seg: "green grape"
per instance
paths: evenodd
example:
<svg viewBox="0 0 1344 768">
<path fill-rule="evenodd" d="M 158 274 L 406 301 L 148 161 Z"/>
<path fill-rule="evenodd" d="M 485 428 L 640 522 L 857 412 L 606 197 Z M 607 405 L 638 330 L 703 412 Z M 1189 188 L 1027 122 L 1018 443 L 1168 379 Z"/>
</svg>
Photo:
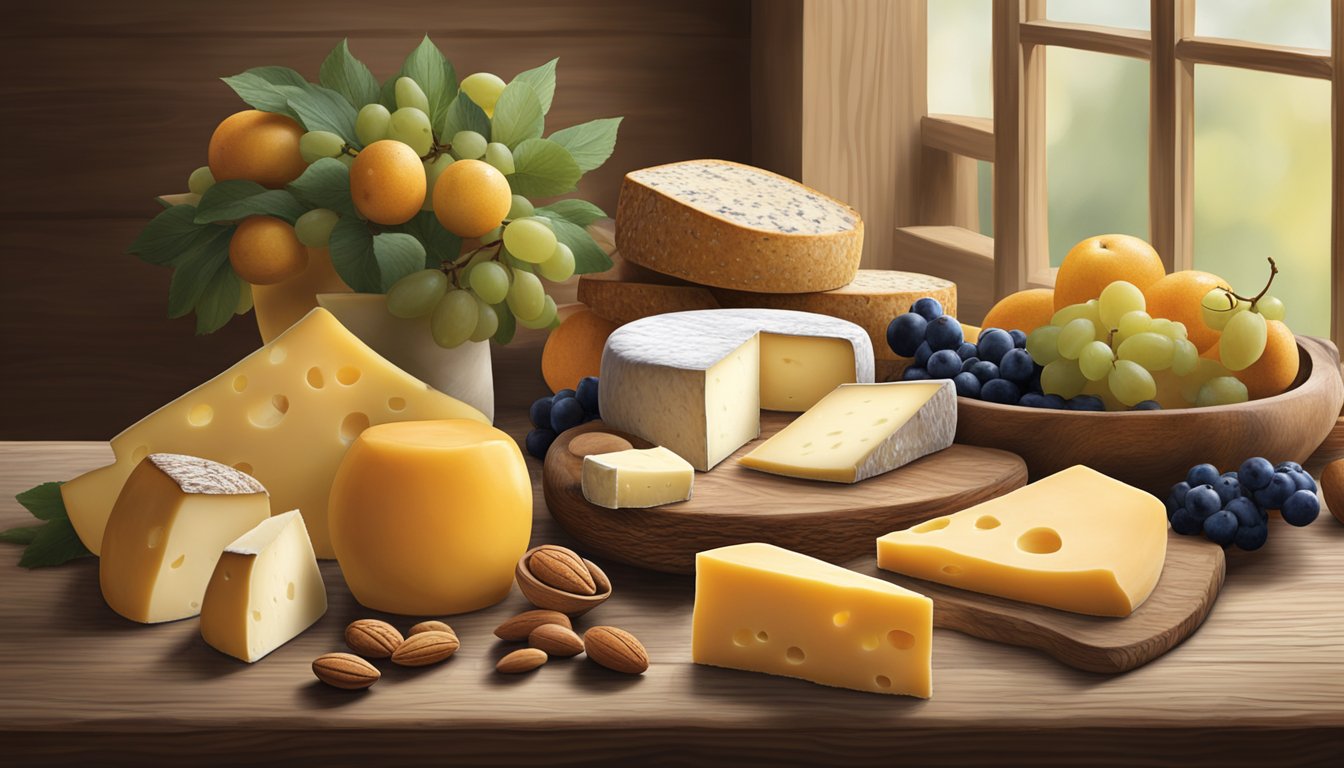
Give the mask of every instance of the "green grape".
<svg viewBox="0 0 1344 768">
<path fill-rule="evenodd" d="M 1179 379 L 1181 397 L 1190 404 L 1194 404 L 1203 385 L 1214 378 L 1230 375 L 1226 368 L 1218 361 L 1201 357 L 1196 360 L 1195 368 Z"/>
<path fill-rule="evenodd" d="M 503 234 L 504 245 L 514 257 L 526 262 L 535 264 L 543 262 L 550 258 L 556 249 L 557 239 L 553 231 L 537 218 L 533 217 L 513 221 L 505 227 Z"/>
<path fill-rule="evenodd" d="M 429 152 L 433 143 L 433 134 L 430 120 L 425 112 L 415 107 L 404 107 L 391 114 L 388 132 L 388 138 L 402 142 L 410 146 L 418 155 L 423 156 Z"/>
<path fill-rule="evenodd" d="M 422 317 L 435 311 L 449 287 L 447 276 L 440 270 L 426 269 L 410 273 L 395 282 L 387 292 L 387 307 L 390 314 L 405 319 Z"/>
<path fill-rule="evenodd" d="M 1153 332 L 1144 332 L 1131 337 L 1120 344 L 1117 350 L 1118 359 L 1132 361 L 1150 371 L 1163 370 L 1172 366 L 1174 357 L 1175 343 L 1170 337 Z"/>
<path fill-rule="evenodd" d="M 1057 326 L 1051 325 L 1045 325 L 1037 328 L 1027 335 L 1026 349 L 1037 364 L 1046 365 L 1059 359 L 1058 344 L 1058 337 L 1061 329 Z"/>
<path fill-rule="evenodd" d="M 520 322 L 524 320 L 534 320 L 539 317 L 545 307 L 546 294 L 540 280 L 532 273 L 520 270 L 513 270 L 513 281 L 508 291 L 506 299 L 509 308 Z"/>
<path fill-rule="evenodd" d="M 427 177 L 426 197 L 421 210 L 433 210 L 432 202 L 434 187 L 442 173 L 455 161 L 449 154 L 441 154 L 436 158 L 423 162 Z"/>
<path fill-rule="evenodd" d="M 347 153 L 339 155 L 336 159 L 348 168 L 349 168 L 353 165 L 354 157 Z"/>
<path fill-rule="evenodd" d="M 493 337 L 498 329 L 499 320 L 498 315 L 493 307 L 481 301 L 478 296 L 477 301 L 478 316 L 475 327 L 468 340 L 475 342 L 482 342 Z"/>
<path fill-rule="evenodd" d="M 568 279 L 575 273 L 575 258 L 571 249 L 563 243 L 558 243 L 551 257 L 545 261 L 538 264 L 537 271 L 542 277 L 552 282 L 561 282 Z"/>
<path fill-rule="evenodd" d="M 502 174 L 506 176 L 515 173 L 515 165 L 512 153 L 506 145 L 498 142 L 491 142 L 486 147 L 484 154 L 485 162 L 496 168 Z"/>
<path fill-rule="evenodd" d="M 509 287 L 509 278 L 507 269 L 496 261 L 486 261 L 473 266 L 468 277 L 471 290 L 475 293 L 477 297 L 488 304 L 497 304 L 505 300 Z"/>
<path fill-rule="evenodd" d="M 203 166 L 194 170 L 190 175 L 188 181 L 188 186 L 189 192 L 202 195 L 216 183 L 213 175 L 208 166 Z"/>
<path fill-rule="evenodd" d="M 1227 325 L 1233 316 L 1240 313 L 1250 306 L 1247 302 L 1236 299 L 1223 289 L 1217 288 L 1207 293 L 1201 301 L 1201 312 L 1204 323 L 1211 329 L 1222 331 Z"/>
<path fill-rule="evenodd" d="M 432 336 L 438 345 L 445 348 L 455 348 L 471 337 L 478 321 L 477 301 L 468 291 L 453 288 L 445 293 L 434 308 L 430 323 Z"/>
<path fill-rule="evenodd" d="M 1173 357 L 1171 367 L 1172 372 L 1179 377 L 1183 377 L 1195 370 L 1199 359 L 1199 352 L 1197 347 L 1191 342 L 1186 339 L 1178 339 L 1174 343 Z"/>
<path fill-rule="evenodd" d="M 1137 310 L 1123 314 L 1115 327 L 1118 332 L 1117 336 L 1119 340 L 1150 330 L 1153 320 L 1147 311 Z"/>
<path fill-rule="evenodd" d="M 459 87 L 470 99 L 484 110 L 488 116 L 492 116 L 495 105 L 506 84 L 502 79 L 492 73 L 480 72 L 471 75 L 462 80 Z"/>
<path fill-rule="evenodd" d="M 1095 324 L 1100 324 L 1100 317 L 1096 299 L 1084 303 L 1069 305 L 1055 312 L 1049 324 L 1062 327 L 1074 319 L 1083 318 L 1089 319 Z"/>
<path fill-rule="evenodd" d="M 331 233 L 339 219 L 339 215 L 333 210 L 318 207 L 303 214 L 295 221 L 294 228 L 297 237 L 303 245 L 312 248 L 327 248 Z"/>
<path fill-rule="evenodd" d="M 244 315 L 254 307 L 254 301 L 252 289 L 252 285 L 244 281 L 240 281 L 241 283 L 238 303 L 235 309 L 235 315 Z"/>
<path fill-rule="evenodd" d="M 1175 340 L 1188 339 L 1188 328 L 1183 322 L 1177 321 L 1170 321 L 1170 330 L 1166 335 Z"/>
<path fill-rule="evenodd" d="M 502 238 L 503 227 L 497 227 L 491 230 L 480 238 L 481 243 L 491 243 L 500 242 Z"/>
<path fill-rule="evenodd" d="M 357 139 L 365 146 L 388 137 L 391 116 L 391 112 L 382 104 L 372 103 L 361 108 L 356 118 L 355 129 Z"/>
<path fill-rule="evenodd" d="M 1156 395 L 1156 384 L 1150 372 L 1135 361 L 1121 359 L 1116 361 L 1107 379 L 1107 383 L 1112 394 L 1124 405 L 1131 406 L 1143 401 L 1153 399 Z"/>
<path fill-rule="evenodd" d="M 547 295 L 544 299 L 544 306 L 541 314 L 531 319 L 517 318 L 518 324 L 526 328 L 537 329 L 547 328 L 555 321 L 557 313 L 557 307 L 555 301 L 551 296 Z"/>
<path fill-rule="evenodd" d="M 1255 312 L 1239 312 L 1227 323 L 1219 342 L 1221 363 L 1230 371 L 1240 371 L 1255 363 L 1263 354 L 1267 340 L 1267 322 L 1263 315 Z"/>
<path fill-rule="evenodd" d="M 525 196 L 514 194 L 512 198 L 511 206 L 508 214 L 506 218 L 510 220 L 514 220 L 533 216 L 535 209 L 532 203 Z"/>
<path fill-rule="evenodd" d="M 1089 381 L 1098 381 L 1106 377 L 1111 371 L 1115 357 L 1110 347 L 1104 341 L 1092 341 L 1084 346 L 1078 357 L 1078 362 L 1080 370 Z"/>
<path fill-rule="evenodd" d="M 1096 327 L 1092 321 L 1082 317 L 1072 320 L 1061 328 L 1058 338 L 1059 355 L 1070 360 L 1076 360 L 1084 346 L 1096 339 Z"/>
<path fill-rule="evenodd" d="M 427 114 L 430 110 L 429 101 L 424 91 L 414 79 L 403 76 L 398 78 L 394 85 L 395 103 L 398 108 L 416 108 Z"/>
<path fill-rule="evenodd" d="M 310 131 L 302 135 L 299 141 L 300 154 L 305 162 L 312 163 L 321 158 L 333 158 L 340 154 L 345 146 L 345 141 L 338 135 L 332 132 L 320 131 Z"/>
<path fill-rule="evenodd" d="M 1149 332 L 1155 333 L 1164 336 L 1173 340 L 1180 338 L 1186 338 L 1187 334 L 1184 324 L 1175 322 L 1165 318 L 1155 318 L 1150 325 Z"/>
<path fill-rule="evenodd" d="M 1097 301 L 1100 320 L 1107 330 L 1118 328 L 1120 319 L 1127 313 L 1133 311 L 1142 311 L 1146 309 L 1146 300 L 1141 290 L 1130 282 L 1121 280 L 1112 282 L 1103 289 Z"/>
<path fill-rule="evenodd" d="M 1256 304 L 1256 310 L 1268 320 L 1276 320 L 1283 321 L 1286 316 L 1286 308 L 1283 301 L 1272 295 L 1267 294 L 1259 299 Z"/>
<path fill-rule="evenodd" d="M 1076 361 L 1060 358 L 1046 365 L 1041 374 L 1041 384 L 1043 392 L 1047 394 L 1055 394 L 1066 399 L 1070 399 L 1081 392 L 1087 381 L 1086 377 L 1082 373 Z"/>
<path fill-rule="evenodd" d="M 1229 376 L 1223 376 L 1210 379 L 1200 389 L 1195 402 L 1196 407 L 1205 407 L 1219 405 L 1226 405 L 1246 402 L 1249 398 L 1246 386 L 1236 378 Z"/>
<path fill-rule="evenodd" d="M 463 130 L 456 133 L 451 139 L 452 153 L 459 159 L 479 159 L 487 152 L 487 140 L 483 135 L 475 131 Z"/>
</svg>

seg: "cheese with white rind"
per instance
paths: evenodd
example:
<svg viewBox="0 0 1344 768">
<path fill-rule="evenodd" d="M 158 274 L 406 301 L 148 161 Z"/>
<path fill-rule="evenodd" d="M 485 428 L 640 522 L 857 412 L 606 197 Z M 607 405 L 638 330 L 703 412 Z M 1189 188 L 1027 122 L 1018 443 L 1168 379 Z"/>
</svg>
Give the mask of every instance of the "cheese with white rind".
<svg viewBox="0 0 1344 768">
<path fill-rule="evenodd" d="M 874 382 L 874 361 L 871 343 L 865 331 L 852 323 L 820 315 L 780 310 L 702 310 L 649 317 L 618 328 L 607 340 L 600 369 L 599 408 L 605 423 L 673 451 L 704 472 L 759 435 L 759 411 L 763 409 L 803 412 L 840 384 Z"/>
<path fill-rule="evenodd" d="M 897 469 L 915 460 L 950 446 L 956 434 L 957 412 L 955 388 L 950 380 L 841 385 L 794 421 L 741 458 L 740 463 L 752 469 L 796 478 L 845 483 L 853 483 Z"/>
<path fill-rule="evenodd" d="M 582 493 L 589 502 L 609 509 L 632 508 L 645 508 L 684 501 L 691 498 L 694 474 L 693 467 L 679 456 L 662 446 L 646 449 L 632 449 L 601 454 L 591 454 L 584 457 L 581 478 Z"/>
<path fill-rule="evenodd" d="M 622 185 L 616 218 L 617 247 L 625 259 L 653 270 L 704 285 L 741 290 L 776 293 L 826 291 L 842 287 L 854 279 L 862 253 L 863 225 L 858 211 L 794 180 L 756 168 L 721 160 L 692 160 L 637 170 L 626 175 Z"/>
</svg>

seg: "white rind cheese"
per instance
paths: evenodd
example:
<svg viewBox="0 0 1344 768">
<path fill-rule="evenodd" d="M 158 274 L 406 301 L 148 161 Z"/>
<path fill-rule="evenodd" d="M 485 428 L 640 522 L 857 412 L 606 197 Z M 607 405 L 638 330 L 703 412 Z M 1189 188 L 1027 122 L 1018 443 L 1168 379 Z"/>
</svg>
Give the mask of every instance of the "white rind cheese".
<svg viewBox="0 0 1344 768">
<path fill-rule="evenodd" d="M 632 508 L 645 508 L 684 501 L 691 498 L 694 474 L 693 467 L 679 456 L 660 446 L 648 449 L 632 449 L 602 454 L 591 454 L 584 457 L 581 479 L 582 492 L 589 502 L 609 509 Z"/>
</svg>

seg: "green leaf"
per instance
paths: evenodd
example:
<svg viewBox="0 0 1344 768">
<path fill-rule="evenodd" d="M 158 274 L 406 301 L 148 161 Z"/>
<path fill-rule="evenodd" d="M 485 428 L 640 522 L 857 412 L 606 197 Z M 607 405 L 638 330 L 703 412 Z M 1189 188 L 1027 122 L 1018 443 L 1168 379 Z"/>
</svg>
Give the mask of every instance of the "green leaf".
<svg viewBox="0 0 1344 768">
<path fill-rule="evenodd" d="M 506 302 L 502 302 L 493 306 L 498 317 L 498 329 L 492 338 L 497 344 L 506 345 L 512 341 L 516 331 L 516 320 Z"/>
<path fill-rule="evenodd" d="M 343 39 L 326 58 L 320 68 L 319 81 L 322 85 L 342 95 L 357 110 L 367 104 L 378 102 L 380 95 L 380 86 L 368 67 L 350 53 L 347 39 Z"/>
<path fill-rule="evenodd" d="M 68 518 L 61 517 L 48 522 L 39 528 L 19 561 L 19 565 L 26 568 L 46 567 L 60 565 L 77 558 L 92 556 L 82 543 Z"/>
<path fill-rule="evenodd" d="M 505 144 L 512 150 L 526 140 L 540 138 L 544 130 L 544 113 L 537 93 L 527 82 L 516 80 L 505 86 L 495 106 L 491 122 L 491 140 Z"/>
<path fill-rule="evenodd" d="M 44 526 L 37 526 L 17 527 L 4 531 L 0 531 L 0 542 L 26 545 L 31 543 L 35 537 L 36 533 Z"/>
<path fill-rule="evenodd" d="M 174 263 L 175 269 L 170 283 L 168 301 L 168 314 L 171 319 L 186 315 L 194 309 L 219 269 L 231 269 L 228 265 L 228 243 L 231 229 L 217 229 L 216 236 Z"/>
<path fill-rule="evenodd" d="M 128 251 L 148 263 L 159 265 L 168 264 L 184 255 L 216 235 L 220 227 L 195 223 L 196 207 L 188 205 L 176 205 L 161 212 L 142 230 Z"/>
<path fill-rule="evenodd" d="M 475 131 L 490 140 L 491 136 L 491 122 L 483 110 L 464 93 L 459 92 L 448 107 L 440 132 L 440 139 L 444 142 L 451 142 L 452 138 L 460 131 L 467 130 Z"/>
<path fill-rule="evenodd" d="M 212 333 L 225 325 L 235 314 L 241 293 L 242 285 L 240 278 L 227 264 L 215 272 L 196 304 L 196 335 L 202 335 Z"/>
<path fill-rule="evenodd" d="M 280 66 L 262 66 L 249 69 L 246 73 L 256 76 L 268 83 L 277 86 L 292 86 L 301 88 L 309 85 L 308 81 L 294 69 Z"/>
<path fill-rule="evenodd" d="M 618 117 L 595 120 L 560 130 L 552 134 L 549 138 L 567 149 L 581 170 L 586 173 L 600 167 L 611 155 L 615 146 L 619 126 L 623 118 Z"/>
<path fill-rule="evenodd" d="M 241 74 L 230 77 L 221 78 L 246 104 L 262 111 L 283 114 L 298 120 L 298 116 L 288 103 L 289 93 L 281 88 L 297 86 L 277 86 L 249 70 Z"/>
<path fill-rule="evenodd" d="M 381 101 L 391 112 L 397 109 L 394 92 L 396 79 L 403 76 L 412 78 L 426 94 L 429 104 L 431 125 L 441 125 L 449 106 L 457 93 L 457 81 L 455 69 L 426 35 L 419 45 L 406 58 L 399 72 L 383 84 Z"/>
<path fill-rule="evenodd" d="M 330 237 L 329 248 L 333 267 L 342 280 L 356 292 L 365 293 L 377 293 L 382 291 L 379 265 L 374 253 L 373 236 L 366 223 L 356 218 L 343 216 L 333 229 Z"/>
<path fill-rule="evenodd" d="M 287 188 L 296 198 L 311 208 L 328 208 L 346 216 L 354 217 L 356 214 L 350 192 L 349 168 L 336 158 L 321 158 L 310 165 L 300 177 L 289 184 Z"/>
<path fill-rule="evenodd" d="M 551 108 L 556 85 L 556 68 L 559 58 L 550 61 L 538 67 L 520 73 L 513 79 L 527 83 L 532 87 L 540 102 L 543 114 L 548 114 Z"/>
<path fill-rule="evenodd" d="M 513 193 L 529 197 L 545 197 L 563 194 L 574 190 L 576 184 L 582 175 L 582 171 L 568 151 L 562 146 L 551 140 L 533 138 L 522 142 L 514 150 L 515 172 L 507 177 Z"/>
<path fill-rule="evenodd" d="M 20 493 L 15 496 L 16 501 L 37 519 L 46 521 L 68 516 L 59 489 L 62 482 L 46 482 Z"/>
<path fill-rule="evenodd" d="M 575 274 L 586 274 L 602 272 L 612 268 L 613 264 L 610 258 L 593 239 L 584 228 L 565 219 L 554 216 L 546 215 L 551 221 L 558 240 L 570 247 L 575 256 Z M 545 215 L 539 208 L 538 213 Z"/>
<path fill-rule="evenodd" d="M 558 217 L 584 228 L 595 221 L 606 217 L 606 213 L 590 202 L 578 199 L 565 199 L 537 209 L 537 213 L 553 218 Z"/>
<path fill-rule="evenodd" d="M 273 190 L 251 181 L 238 179 L 219 182 L 205 192 L 196 210 L 195 222 L 199 224 L 223 221 L 235 221 L 253 215 L 269 215 L 292 223 L 308 209 L 296 200 L 292 193 L 284 189 Z"/>
<path fill-rule="evenodd" d="M 424 269 L 426 265 L 426 249 L 420 241 L 409 234 L 393 232 L 386 232 L 373 237 L 373 250 L 380 273 L 380 292 L 385 292 L 399 279 L 412 272 Z"/>
<path fill-rule="evenodd" d="M 302 88 L 292 89 L 285 88 L 290 94 L 287 102 L 307 131 L 323 130 L 335 133 L 357 148 L 361 146 L 357 141 L 355 130 L 356 110 L 342 95 L 330 89 L 309 84 Z"/>
<path fill-rule="evenodd" d="M 443 228 L 433 211 L 422 211 L 409 221 L 401 225 L 398 229 L 416 238 L 426 250 L 424 268 L 438 268 L 443 262 L 454 260 L 460 255 L 462 242 L 461 238 Z"/>
</svg>

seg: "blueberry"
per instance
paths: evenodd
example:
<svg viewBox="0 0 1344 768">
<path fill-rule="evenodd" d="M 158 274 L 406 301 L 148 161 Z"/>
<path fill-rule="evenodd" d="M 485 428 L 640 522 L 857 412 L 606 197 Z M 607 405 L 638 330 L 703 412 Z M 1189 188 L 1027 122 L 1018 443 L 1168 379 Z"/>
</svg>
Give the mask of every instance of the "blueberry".
<svg viewBox="0 0 1344 768">
<path fill-rule="evenodd" d="M 1269 484 L 1263 488 L 1253 491 L 1253 499 L 1263 510 L 1280 509 L 1287 499 L 1298 490 L 1293 479 L 1285 473 L 1273 473 Z"/>
<path fill-rule="evenodd" d="M 1034 370 L 1034 366 L 1031 356 L 1024 349 L 1011 349 L 1003 355 L 999 364 L 1000 376 L 1020 385 L 1026 385 L 1031 379 Z"/>
<path fill-rule="evenodd" d="M 1067 404 L 1065 400 L 1062 396 L 1055 394 L 1046 394 L 1044 397 L 1044 407 L 1051 409 L 1062 410 L 1067 409 Z"/>
<path fill-rule="evenodd" d="M 1031 378 L 1027 386 L 1028 390 L 1033 392 L 1042 393 L 1041 378 L 1043 367 L 1038 365 L 1034 365 L 1034 370 Z"/>
<path fill-rule="evenodd" d="M 1238 471 L 1238 477 L 1243 487 L 1249 491 L 1255 491 L 1268 486 L 1274 473 L 1273 467 L 1267 459 L 1256 457 L 1247 460 L 1241 465 Z"/>
<path fill-rule="evenodd" d="M 1234 500 L 1242 498 L 1242 490 L 1239 481 L 1234 477 L 1221 476 L 1211 484 L 1219 496 L 1224 507 Z"/>
<path fill-rule="evenodd" d="M 599 381 L 597 377 L 587 376 L 579 380 L 576 392 L 576 397 L 587 413 L 594 416 L 599 415 Z"/>
<path fill-rule="evenodd" d="M 1103 400 L 1099 396 L 1091 395 L 1078 395 L 1070 400 L 1068 406 L 1068 410 L 1081 411 L 1091 411 L 1098 412 L 1105 411 L 1105 405 Z"/>
<path fill-rule="evenodd" d="M 1221 509 L 1223 504 L 1216 491 L 1209 485 L 1200 485 L 1191 488 L 1185 496 L 1184 505 L 1187 509 L 1199 516 L 1201 520 L 1208 517 Z"/>
<path fill-rule="evenodd" d="M 1302 465 L 1296 462 L 1290 461 L 1284 461 L 1274 466 L 1275 471 L 1282 471 L 1286 470 L 1299 471 L 1303 471 Z"/>
<path fill-rule="evenodd" d="M 999 378 L 999 369 L 997 365 L 991 362 L 981 360 L 971 367 L 970 372 L 978 378 L 982 384 Z"/>
<path fill-rule="evenodd" d="M 549 448 L 558 435 L 550 428 L 539 428 L 531 431 L 526 435 L 525 442 L 527 452 L 532 456 L 539 459 L 544 459 Z"/>
<path fill-rule="evenodd" d="M 1231 545 L 1235 539 L 1239 526 L 1237 519 L 1230 511 L 1222 510 L 1211 515 L 1203 521 L 1203 528 L 1205 536 L 1212 542 L 1225 547 Z"/>
<path fill-rule="evenodd" d="M 551 410 L 551 429 L 558 434 L 581 424 L 586 414 L 582 406 L 576 398 L 571 397 L 556 400 Z"/>
<path fill-rule="evenodd" d="M 531 404 L 529 411 L 529 417 L 533 426 L 539 428 L 549 428 L 550 422 L 550 414 L 554 398 L 549 396 L 538 399 Z"/>
<path fill-rule="evenodd" d="M 1238 479 L 1238 472 L 1235 470 L 1230 470 L 1221 474 L 1220 477 L 1229 477 L 1234 479 Z"/>
<path fill-rule="evenodd" d="M 979 399 L 981 392 L 981 381 L 969 372 L 963 372 L 955 375 L 952 379 L 958 396 L 973 398 Z"/>
<path fill-rule="evenodd" d="M 572 398 L 576 397 L 576 390 L 568 388 L 564 388 L 554 394 L 553 399 L 557 401 L 566 398 Z"/>
<path fill-rule="evenodd" d="M 1007 380 L 999 378 L 990 380 L 982 384 L 981 399 L 991 402 L 1010 405 L 1016 404 L 1021 396 L 1018 386 Z"/>
<path fill-rule="evenodd" d="M 910 357 L 914 355 L 915 351 L 924 340 L 927 324 L 927 320 L 920 315 L 913 313 L 907 313 L 898 316 L 891 321 L 887 328 L 887 342 L 892 351 L 896 354 L 903 357 Z"/>
<path fill-rule="evenodd" d="M 1025 407 L 1040 408 L 1047 408 L 1045 396 L 1039 393 L 1033 392 L 1026 392 L 1020 398 L 1018 404 Z"/>
<path fill-rule="evenodd" d="M 1308 472 L 1301 470 L 1290 470 L 1286 473 L 1294 480 L 1297 489 L 1310 491 L 1314 493 L 1318 490 L 1317 484 Z"/>
<path fill-rule="evenodd" d="M 1217 481 L 1220 476 L 1216 467 L 1211 464 L 1206 463 L 1197 465 L 1189 470 L 1186 480 L 1192 487 L 1205 484 L 1212 485 Z"/>
<path fill-rule="evenodd" d="M 914 359 L 915 366 L 921 368 L 925 367 L 934 350 L 930 346 L 927 341 L 920 343 L 915 352 Z"/>
<path fill-rule="evenodd" d="M 902 381 L 916 381 L 929 380 L 931 377 L 924 368 L 916 366 L 912 366 L 906 368 L 902 374 Z"/>
<path fill-rule="evenodd" d="M 1017 349 L 1025 349 L 1027 335 L 1024 331 L 1017 329 L 1007 331 L 1013 340 L 1014 344 Z"/>
<path fill-rule="evenodd" d="M 949 379 L 961 373 L 962 361 L 955 350 L 943 349 L 933 353 L 926 365 L 926 369 L 931 377 L 937 379 Z"/>
<path fill-rule="evenodd" d="M 1176 510 L 1172 515 L 1171 522 L 1172 529 L 1177 533 L 1183 535 L 1196 535 L 1202 532 L 1203 528 L 1203 524 L 1202 519 L 1190 512 L 1187 508 L 1181 507 Z"/>
<path fill-rule="evenodd" d="M 981 333 L 977 342 L 978 355 L 981 359 L 998 364 L 1008 351 L 1015 348 L 1012 337 L 1006 332 L 998 329 L 991 329 Z"/>
<path fill-rule="evenodd" d="M 1319 500 L 1315 493 L 1303 490 L 1293 492 L 1282 504 L 1281 511 L 1282 518 L 1291 525 L 1300 526 L 1308 525 L 1316 519 L 1320 510 Z"/>
<path fill-rule="evenodd" d="M 962 327 L 956 319 L 946 315 L 942 315 L 930 321 L 927 327 L 925 340 L 933 350 L 958 350 L 964 341 L 964 336 Z"/>
<path fill-rule="evenodd" d="M 921 316 L 929 322 L 944 314 L 943 307 L 939 301 L 931 297 L 924 297 L 917 300 L 912 306 L 910 312 Z"/>
<path fill-rule="evenodd" d="M 970 372 L 976 363 L 982 362 L 976 357 L 971 357 L 962 361 L 962 372 Z"/>
<path fill-rule="evenodd" d="M 1234 540 L 1235 545 L 1239 548 L 1246 551 L 1253 551 L 1259 549 L 1267 542 L 1267 525 L 1262 523 L 1251 526 L 1239 525 Z"/>
<path fill-rule="evenodd" d="M 964 341 L 956 350 L 959 357 L 963 361 L 974 358 L 977 352 L 977 348 L 975 344 Z"/>
<path fill-rule="evenodd" d="M 1154 400 L 1147 400 L 1139 402 L 1129 410 L 1141 411 L 1152 410 L 1162 410 L 1161 404 Z"/>
<path fill-rule="evenodd" d="M 1238 497 L 1227 503 L 1224 508 L 1233 514 L 1237 519 L 1239 525 L 1243 527 L 1254 527 L 1262 524 L 1264 519 L 1258 506 L 1250 498 Z"/>
<path fill-rule="evenodd" d="M 1171 495 L 1176 499 L 1176 506 L 1184 506 L 1185 497 L 1190 489 L 1190 484 L 1186 481 L 1182 481 L 1173 485 L 1171 489 Z"/>
</svg>

